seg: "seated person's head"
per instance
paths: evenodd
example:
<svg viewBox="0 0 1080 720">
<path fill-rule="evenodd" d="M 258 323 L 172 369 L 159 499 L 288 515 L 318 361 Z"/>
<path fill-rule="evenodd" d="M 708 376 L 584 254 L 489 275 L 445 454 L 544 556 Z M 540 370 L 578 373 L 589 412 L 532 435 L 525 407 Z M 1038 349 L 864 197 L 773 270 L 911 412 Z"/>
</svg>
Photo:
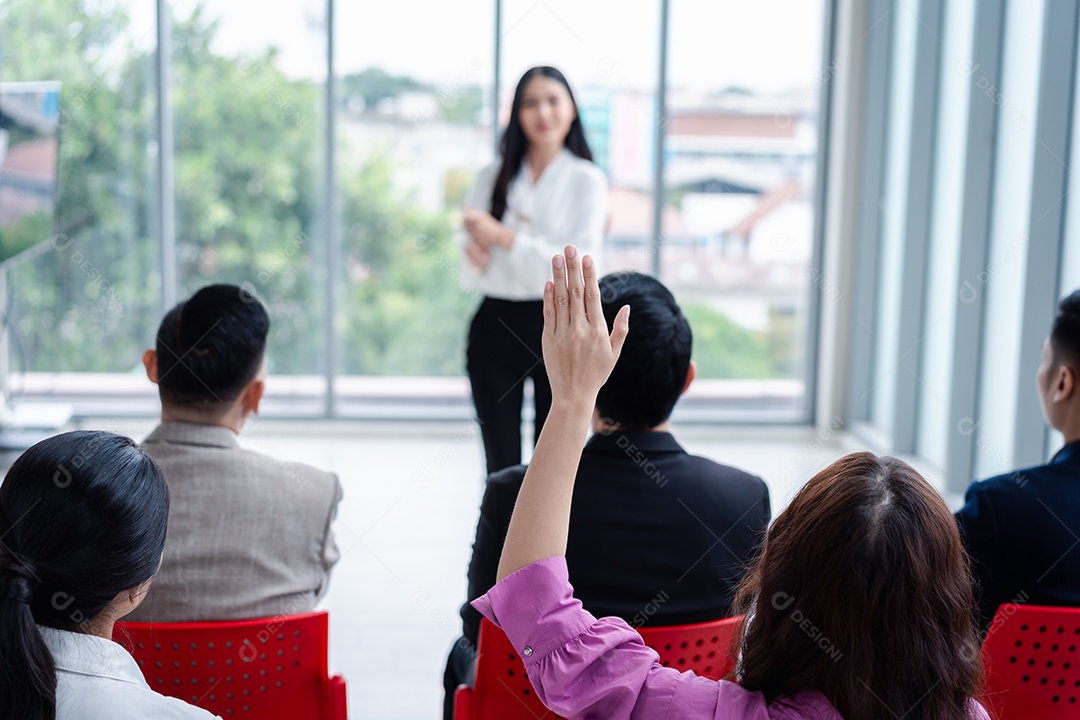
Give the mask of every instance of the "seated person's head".
<svg viewBox="0 0 1080 720">
<path fill-rule="evenodd" d="M 605 318 L 610 329 L 619 310 L 624 305 L 630 305 L 633 320 L 619 359 L 605 384 L 598 393 L 596 404 L 597 413 L 606 424 L 619 426 L 623 429 L 652 429 L 667 421 L 679 397 L 694 379 L 695 367 L 691 360 L 692 335 L 689 324 L 669 290 L 654 277 L 634 272 L 610 273 L 601 279 L 599 284 Z"/>
<path fill-rule="evenodd" d="M 15 461 L 0 487 L 0 641 L 5 659 L 0 665 L 0 718 L 54 718 L 57 680 L 55 662 L 35 625 L 109 637 L 113 622 L 138 607 L 159 567 L 165 541 L 169 509 L 169 492 L 160 470 L 150 456 L 129 438 L 106 432 L 77 431 L 58 435 L 36 444 Z"/>
<path fill-rule="evenodd" d="M 865 453 L 849 454 L 813 477 L 775 520 L 767 534 L 762 554 L 740 586 L 735 608 L 747 617 L 741 637 L 741 684 L 768 697 L 813 689 L 825 694 L 844 718 L 885 718 L 919 709 L 907 717 L 966 720 L 968 699 L 979 695 L 982 670 L 973 612 L 972 580 L 955 521 L 941 497 L 913 468 L 898 459 Z"/>
<path fill-rule="evenodd" d="M 247 416 L 257 412 L 264 390 L 266 342 L 270 321 L 265 307 L 247 291 L 237 286 L 221 284 L 204 287 L 187 300 L 178 304 L 165 315 L 158 330 L 155 349 L 143 354 L 149 380 L 158 384 L 164 419 L 223 424 L 242 423 Z"/>
<path fill-rule="evenodd" d="M 1044 342 L 1042 350 L 1042 361 L 1037 374 L 1037 387 L 1043 412 L 1047 424 L 1065 434 L 1067 441 L 1080 439 L 1080 388 L 1076 385 L 1080 379 L 1080 290 L 1076 290 L 1061 301 L 1049 335 Z"/>
</svg>

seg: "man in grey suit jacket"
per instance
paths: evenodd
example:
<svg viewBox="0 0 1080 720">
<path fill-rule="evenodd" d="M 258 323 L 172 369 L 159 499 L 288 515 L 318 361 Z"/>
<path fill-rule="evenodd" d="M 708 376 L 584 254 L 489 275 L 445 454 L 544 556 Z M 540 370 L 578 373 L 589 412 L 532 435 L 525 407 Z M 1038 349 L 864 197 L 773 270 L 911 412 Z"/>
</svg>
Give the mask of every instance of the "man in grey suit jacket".
<svg viewBox="0 0 1080 720">
<path fill-rule="evenodd" d="M 311 610 L 327 586 L 329 572 L 339 556 L 331 528 L 342 493 L 337 476 L 300 463 L 284 462 L 241 447 L 237 438 L 247 418 L 257 412 L 264 390 L 266 367 L 265 349 L 270 317 L 260 302 L 240 287 L 229 285 L 207 286 L 166 314 L 157 333 L 156 349 L 147 350 L 143 358 L 149 379 L 158 385 L 162 404 L 162 422 L 143 443 L 163 470 L 171 495 L 169 524 L 161 569 L 143 605 L 128 618 L 137 621 L 185 621 L 242 619 L 292 614 Z"/>
</svg>

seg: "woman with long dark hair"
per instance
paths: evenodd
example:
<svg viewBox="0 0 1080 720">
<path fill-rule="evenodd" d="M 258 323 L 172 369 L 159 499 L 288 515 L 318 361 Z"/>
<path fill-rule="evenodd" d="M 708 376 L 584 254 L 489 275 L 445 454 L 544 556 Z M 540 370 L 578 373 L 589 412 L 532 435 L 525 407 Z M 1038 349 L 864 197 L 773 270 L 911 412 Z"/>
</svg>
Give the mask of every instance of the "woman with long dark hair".
<svg viewBox="0 0 1080 720">
<path fill-rule="evenodd" d="M 130 653 L 111 640 L 114 623 L 140 604 L 159 566 L 165 541 L 169 504 L 168 488 L 155 462 L 129 438 L 106 432 L 79 431 L 58 435 L 34 445 L 15 461 L 0 487 L 0 718 L 17 720 L 111 720 L 159 718 L 202 720 L 214 717 L 207 712 L 150 690 Z"/>
<path fill-rule="evenodd" d="M 488 473 L 521 463 L 521 417 L 524 378 L 532 377 L 535 397 L 535 439 L 550 408 L 551 391 L 541 357 L 542 300 L 537 292 L 547 277 L 550 258 L 568 242 L 598 256 L 608 212 L 608 185 L 604 174 L 593 162 L 567 78 L 555 68 L 544 66 L 527 70 L 516 87 L 508 125 L 501 139 L 501 159 L 479 173 L 464 211 L 466 281 L 485 296 L 471 324 L 468 337 L 467 368 L 484 444 Z"/>
<path fill-rule="evenodd" d="M 978 701 L 982 671 L 972 608 L 971 575 L 955 522 L 943 500 L 913 468 L 897 459 L 859 452 L 842 458 L 810 479 L 769 529 L 762 552 L 738 593 L 736 608 L 744 614 L 735 682 L 709 680 L 661 666 L 656 655 L 621 618 L 597 619 L 582 609 L 567 581 L 565 554 L 571 500 L 578 461 L 598 392 L 618 358 L 632 318 L 624 306 L 609 328 L 601 308 L 595 266 L 569 249 L 553 260 L 554 283 L 545 284 L 543 350 L 553 389 L 553 405 L 515 505 L 498 570 L 499 584 L 473 605 L 503 628 L 520 654 L 537 695 L 553 710 L 569 718 L 624 719 L 876 720 L 988 720 Z"/>
</svg>

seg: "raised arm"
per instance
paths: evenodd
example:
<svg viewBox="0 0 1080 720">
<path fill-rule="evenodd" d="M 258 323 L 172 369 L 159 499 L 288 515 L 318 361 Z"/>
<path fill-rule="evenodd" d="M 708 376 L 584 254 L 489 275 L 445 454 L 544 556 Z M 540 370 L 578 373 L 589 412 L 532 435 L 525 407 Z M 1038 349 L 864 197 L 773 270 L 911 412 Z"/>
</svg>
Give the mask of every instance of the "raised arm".
<svg viewBox="0 0 1080 720">
<path fill-rule="evenodd" d="M 629 305 L 619 311 L 609 336 L 602 308 L 596 268 L 590 256 L 579 257 L 575 246 L 567 245 L 564 256 L 556 255 L 552 260 L 553 281 L 546 282 L 544 293 L 544 325 L 542 344 L 545 365 L 552 389 L 552 405 L 537 444 L 516 503 L 501 557 L 497 576 L 499 580 L 521 568 L 542 559 L 565 554 L 573 487 L 582 449 L 599 389 L 607 379 L 618 357 L 628 331 Z"/>
<path fill-rule="evenodd" d="M 587 720 L 647 720 L 678 717 L 713 718 L 723 706 L 732 720 L 765 720 L 767 713 L 763 696 L 730 683 L 718 683 L 662 666 L 655 651 L 645 646 L 640 636 L 620 618 L 595 619 L 573 596 L 564 559 L 573 486 L 596 395 L 617 360 L 628 331 L 629 307 L 623 307 L 616 316 L 610 336 L 602 311 L 595 267 L 585 255 L 579 263 L 575 247 L 568 246 L 564 257 L 556 256 L 552 262 L 554 282 L 545 284 L 543 354 L 552 387 L 553 402 L 517 498 L 498 570 L 499 583 L 472 605 L 504 630 L 521 657 L 538 698 L 549 708 L 563 716 Z"/>
</svg>

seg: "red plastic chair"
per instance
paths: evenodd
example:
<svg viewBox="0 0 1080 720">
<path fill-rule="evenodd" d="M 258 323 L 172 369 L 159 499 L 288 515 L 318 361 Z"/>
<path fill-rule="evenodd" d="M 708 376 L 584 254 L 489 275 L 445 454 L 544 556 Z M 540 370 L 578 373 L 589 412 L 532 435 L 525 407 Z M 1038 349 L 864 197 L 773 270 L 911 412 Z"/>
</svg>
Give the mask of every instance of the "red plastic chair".
<svg viewBox="0 0 1080 720">
<path fill-rule="evenodd" d="M 346 685 L 343 676 L 328 677 L 328 612 L 322 611 L 289 616 L 229 622 L 157 623 L 118 623 L 113 638 L 131 651 L 151 688 L 162 694 L 178 698 L 225 718 L 248 717 L 266 720 L 309 718 L 320 720 L 347 720 Z"/>
<path fill-rule="evenodd" d="M 455 693 L 454 720 L 554 720 L 560 716 L 544 707 L 537 697 L 527 676 L 522 661 L 504 633 L 486 619 L 481 619 L 476 676 L 473 688 L 459 686 Z M 701 676 L 718 679 L 727 675 L 734 666 L 733 644 L 742 617 L 738 616 L 711 622 L 678 626 L 638 628 L 643 641 L 659 653 L 661 664 L 683 671 L 690 670 Z"/>
<path fill-rule="evenodd" d="M 982 702 L 995 720 L 1010 720 L 1036 718 L 1040 720 L 1060 720 L 1080 718 L 1080 608 L 1070 608 L 1003 604 L 998 609 L 982 648 L 983 661 L 986 668 L 986 685 Z"/>
</svg>

